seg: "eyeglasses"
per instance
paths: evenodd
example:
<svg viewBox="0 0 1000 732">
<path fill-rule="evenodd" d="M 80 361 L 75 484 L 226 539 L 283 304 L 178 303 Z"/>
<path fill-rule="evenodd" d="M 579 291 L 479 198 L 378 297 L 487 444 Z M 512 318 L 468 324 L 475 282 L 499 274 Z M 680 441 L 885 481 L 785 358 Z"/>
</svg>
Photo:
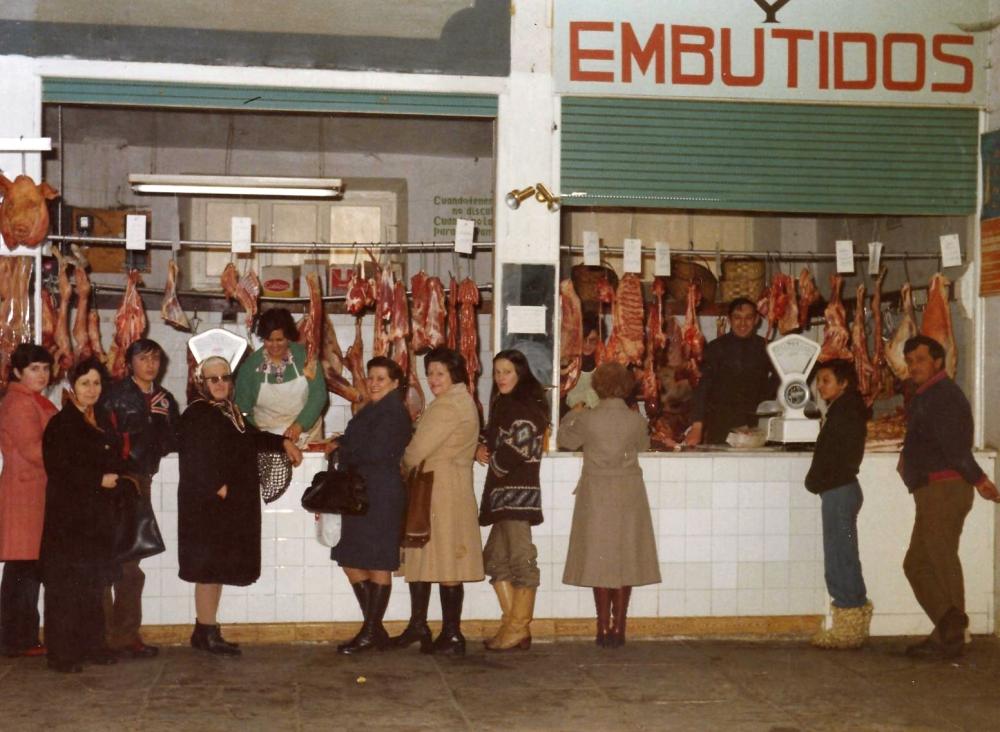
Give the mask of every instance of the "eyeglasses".
<svg viewBox="0 0 1000 732">
<path fill-rule="evenodd" d="M 221 382 L 228 383 L 232 382 L 233 378 L 232 374 L 227 374 L 219 376 L 207 376 L 203 379 L 208 383 L 213 384 L 217 384 Z"/>
</svg>

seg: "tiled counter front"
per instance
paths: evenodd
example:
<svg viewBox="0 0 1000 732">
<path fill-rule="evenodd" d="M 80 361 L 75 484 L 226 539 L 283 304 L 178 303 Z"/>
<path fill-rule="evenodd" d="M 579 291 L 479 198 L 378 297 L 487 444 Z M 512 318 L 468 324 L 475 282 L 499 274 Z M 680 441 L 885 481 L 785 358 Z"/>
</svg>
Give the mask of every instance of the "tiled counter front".
<svg viewBox="0 0 1000 732">
<path fill-rule="evenodd" d="M 703 617 L 817 615 L 826 613 L 828 602 L 824 584 L 819 499 L 805 491 L 801 483 L 809 464 L 809 455 L 786 453 L 697 454 L 683 455 L 647 455 L 642 460 L 661 562 L 662 584 L 634 589 L 630 614 L 634 617 Z M 249 588 L 226 587 L 219 619 L 226 623 L 357 621 L 361 615 L 344 574 L 329 558 L 329 551 L 314 540 L 314 518 L 299 507 L 299 497 L 313 475 L 324 463 L 314 454 L 296 472 L 292 488 L 277 502 L 263 508 L 262 578 Z M 901 568 L 912 522 L 913 504 L 895 473 L 896 454 L 870 454 L 864 462 L 861 478 L 866 498 L 859 529 L 866 581 L 877 610 L 872 630 L 883 635 L 925 632 L 929 626 L 913 599 Z M 559 453 L 542 460 L 544 523 L 535 529 L 542 578 L 535 611 L 538 618 L 590 618 L 594 611 L 591 591 L 562 585 L 562 571 L 569 539 L 575 484 L 581 468 L 580 456 Z M 169 457 L 154 483 L 154 502 L 168 546 L 167 553 L 142 563 L 148 578 L 144 595 L 144 622 L 148 625 L 193 623 L 192 587 L 177 577 L 176 530 L 177 459 Z M 993 631 L 994 509 L 978 498 L 963 535 L 962 552 L 973 633 Z M 465 618 L 498 619 L 496 599 L 488 582 L 466 585 Z M 386 619 L 407 619 L 409 602 L 405 584 L 397 578 Z M 983 466 L 993 475 L 993 456 L 981 454 Z M 484 470 L 476 465 L 476 487 L 481 490 Z M 437 599 L 431 602 L 431 617 L 440 617 Z"/>
</svg>

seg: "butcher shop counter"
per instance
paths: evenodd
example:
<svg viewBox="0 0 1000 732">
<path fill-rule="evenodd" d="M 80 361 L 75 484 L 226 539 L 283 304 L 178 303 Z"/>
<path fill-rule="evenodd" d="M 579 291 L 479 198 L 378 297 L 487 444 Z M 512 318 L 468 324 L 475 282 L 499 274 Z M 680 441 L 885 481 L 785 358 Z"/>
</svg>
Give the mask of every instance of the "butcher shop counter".
<svg viewBox="0 0 1000 732">
<path fill-rule="evenodd" d="M 718 452 L 648 453 L 641 457 L 663 575 L 661 584 L 634 589 L 629 623 L 635 635 L 803 635 L 816 628 L 829 607 L 823 576 L 820 500 L 802 487 L 811 453 L 742 450 Z M 247 588 L 226 587 L 219 618 L 225 624 L 255 624 L 235 628 L 234 637 L 284 640 L 346 637 L 362 616 L 346 578 L 314 536 L 314 517 L 300 508 L 299 498 L 315 472 L 326 467 L 322 456 L 308 453 L 285 496 L 263 508 L 262 576 Z M 864 574 L 875 609 L 872 633 L 888 635 L 926 633 L 931 627 L 913 598 L 901 568 L 913 520 L 913 503 L 895 471 L 898 453 L 868 453 L 859 474 L 866 498 L 858 526 Z M 574 504 L 573 493 L 583 460 L 578 453 L 551 453 L 541 463 L 544 523 L 533 529 L 541 574 L 534 629 L 537 637 L 585 635 L 592 631 L 593 603 L 591 590 L 561 584 Z M 164 554 L 142 562 L 147 578 L 143 601 L 145 625 L 178 626 L 148 629 L 150 639 L 179 640 L 194 620 L 193 587 L 177 578 L 176 527 L 177 460 L 169 455 L 154 482 L 153 498 L 168 547 Z M 977 499 L 967 520 L 961 547 L 971 628 L 974 633 L 994 632 L 995 505 Z M 466 585 L 465 628 L 471 639 L 495 626 L 500 611 L 488 582 Z M 409 599 L 404 582 L 397 577 L 386 619 L 401 622 L 408 617 Z M 994 475 L 995 452 L 978 452 L 977 459 L 990 476 Z M 484 469 L 477 465 L 474 472 L 477 495 L 483 489 Z M 439 602 L 431 602 L 431 617 L 439 618 Z"/>
</svg>

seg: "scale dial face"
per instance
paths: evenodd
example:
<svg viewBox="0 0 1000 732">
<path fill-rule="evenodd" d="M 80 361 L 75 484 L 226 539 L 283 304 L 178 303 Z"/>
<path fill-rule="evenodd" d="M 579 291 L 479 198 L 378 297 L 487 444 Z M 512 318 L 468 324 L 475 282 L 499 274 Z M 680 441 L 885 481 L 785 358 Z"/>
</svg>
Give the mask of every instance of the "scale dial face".
<svg viewBox="0 0 1000 732">
<path fill-rule="evenodd" d="M 785 386 L 783 394 L 786 405 L 791 408 L 796 409 L 802 409 L 810 399 L 810 393 L 806 383 L 799 381 L 792 381 Z"/>
<path fill-rule="evenodd" d="M 811 362 L 820 349 L 819 344 L 800 336 L 792 335 L 771 343 L 768 347 L 773 363 L 781 375 L 800 374 L 805 375 L 808 371 Z"/>
</svg>

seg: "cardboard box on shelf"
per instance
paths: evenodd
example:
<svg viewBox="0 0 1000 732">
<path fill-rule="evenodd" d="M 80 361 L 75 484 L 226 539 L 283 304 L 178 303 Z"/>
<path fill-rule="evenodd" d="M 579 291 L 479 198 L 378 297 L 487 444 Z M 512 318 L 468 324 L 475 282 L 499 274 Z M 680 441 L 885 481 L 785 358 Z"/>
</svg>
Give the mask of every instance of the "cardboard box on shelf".
<svg viewBox="0 0 1000 732">
<path fill-rule="evenodd" d="M 261 277 L 262 295 L 266 297 L 297 297 L 299 292 L 299 267 L 291 266 L 268 265 L 261 269 Z"/>
<path fill-rule="evenodd" d="M 300 296 L 305 297 L 309 295 L 309 291 L 306 278 L 307 274 L 312 273 L 317 275 L 320 282 L 322 294 L 326 295 L 330 294 L 329 271 L 329 263 L 324 260 L 305 260 L 299 266 L 299 290 Z"/>
</svg>

